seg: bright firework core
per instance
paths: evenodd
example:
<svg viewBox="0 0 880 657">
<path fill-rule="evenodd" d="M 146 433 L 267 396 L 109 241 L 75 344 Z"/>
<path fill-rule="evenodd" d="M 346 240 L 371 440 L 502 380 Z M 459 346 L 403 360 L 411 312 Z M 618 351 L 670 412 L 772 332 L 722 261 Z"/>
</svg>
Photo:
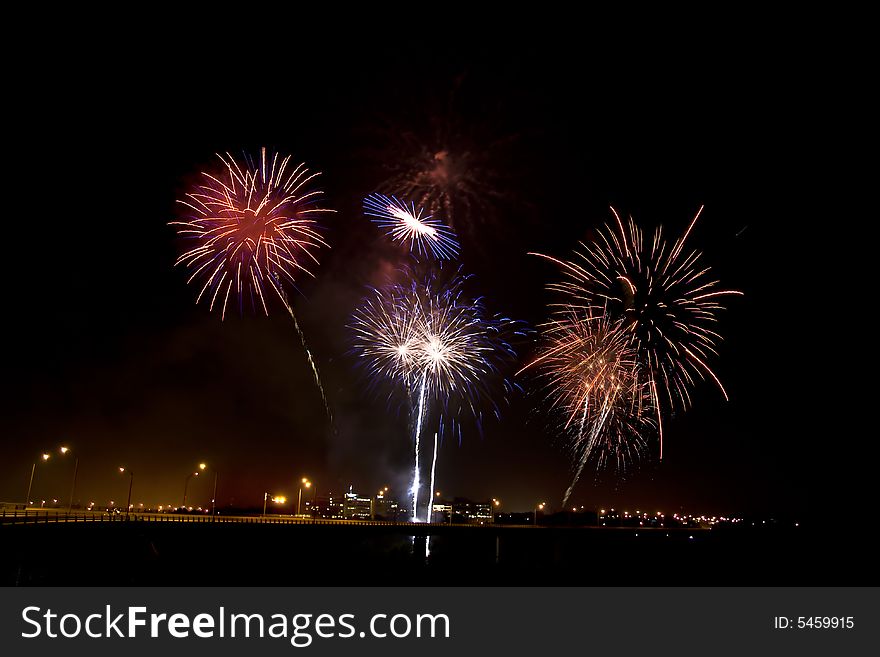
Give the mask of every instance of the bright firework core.
<svg viewBox="0 0 880 657">
<path fill-rule="evenodd" d="M 418 217 L 414 216 L 411 212 L 390 204 L 387 208 L 388 213 L 404 222 L 407 228 L 417 233 L 431 237 L 435 237 L 437 233 L 436 229 L 421 222 Z"/>
<path fill-rule="evenodd" d="M 437 337 L 429 337 L 427 342 L 426 354 L 431 363 L 435 365 L 445 360 L 444 349 L 442 342 Z"/>
</svg>

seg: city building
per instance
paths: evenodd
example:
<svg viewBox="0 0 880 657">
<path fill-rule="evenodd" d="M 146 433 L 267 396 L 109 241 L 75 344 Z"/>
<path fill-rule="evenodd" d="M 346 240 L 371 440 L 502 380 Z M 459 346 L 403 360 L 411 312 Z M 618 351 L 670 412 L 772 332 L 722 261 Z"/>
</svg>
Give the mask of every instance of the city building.
<svg viewBox="0 0 880 657">
<path fill-rule="evenodd" d="M 477 502 L 464 498 L 456 498 L 451 502 L 435 498 L 432 508 L 432 522 L 439 523 L 446 523 L 450 522 L 458 524 L 488 524 L 494 522 L 494 506 L 493 501 Z"/>
<path fill-rule="evenodd" d="M 330 493 L 318 495 L 316 499 L 303 502 L 303 514 L 312 517 L 328 519 L 339 519 L 344 517 L 343 512 L 343 496 L 330 492 Z"/>
<path fill-rule="evenodd" d="M 453 522 L 461 522 L 475 524 L 487 524 L 493 522 L 494 508 L 492 501 L 476 502 L 463 498 L 455 498 L 452 505 Z"/>
<path fill-rule="evenodd" d="M 435 523 L 448 523 L 452 510 L 452 504 L 448 502 L 440 500 L 436 500 L 433 504 L 431 521 Z"/>
<path fill-rule="evenodd" d="M 374 505 L 374 519 L 386 521 L 400 521 L 406 519 L 406 510 L 401 507 L 397 500 L 393 499 L 386 486 L 386 488 L 378 492 L 375 498 Z"/>
<path fill-rule="evenodd" d="M 344 496 L 342 501 L 343 505 L 343 509 L 342 514 L 344 518 L 349 519 L 369 520 L 373 518 L 373 500 L 371 497 L 358 494 L 352 491 L 354 487 L 350 486 L 349 491 Z"/>
</svg>

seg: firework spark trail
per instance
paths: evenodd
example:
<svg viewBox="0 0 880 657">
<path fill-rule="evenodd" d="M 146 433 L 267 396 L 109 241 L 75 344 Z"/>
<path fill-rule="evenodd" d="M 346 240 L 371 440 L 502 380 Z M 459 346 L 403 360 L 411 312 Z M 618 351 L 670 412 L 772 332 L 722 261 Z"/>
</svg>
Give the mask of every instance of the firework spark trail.
<svg viewBox="0 0 880 657">
<path fill-rule="evenodd" d="M 413 473 L 412 496 L 413 502 L 412 519 L 413 523 L 418 521 L 418 502 L 420 483 L 420 470 L 419 466 L 420 456 L 420 438 L 421 430 L 425 409 L 425 398 L 427 379 L 427 370 L 422 375 L 421 382 L 419 388 L 419 395 L 417 415 L 414 437 L 414 468 Z"/>
<path fill-rule="evenodd" d="M 304 333 L 301 329 L 296 316 L 288 300 L 285 291 L 273 282 L 273 286 L 287 311 L 292 319 L 296 331 L 300 339 L 303 348 L 312 371 L 316 385 L 320 393 L 325 410 L 328 418 L 332 425 L 332 413 L 322 384 L 317 366 L 306 341 Z"/>
<path fill-rule="evenodd" d="M 669 245 L 659 227 L 649 241 L 631 218 L 626 226 L 613 207 L 614 225 L 606 225 L 589 245 L 582 243 L 572 262 L 534 253 L 560 266 L 566 279 L 549 287 L 563 298 L 553 305 L 555 319 L 546 326 L 543 351 L 525 369 L 534 366 L 546 377 L 551 411 L 561 411 L 566 420 L 562 430 L 568 434 L 579 458 L 574 480 L 565 494 L 566 502 L 591 455 L 598 454 L 600 467 L 613 455 L 621 468 L 647 446 L 646 437 L 659 432 L 660 458 L 663 450 L 663 406 L 686 409 L 691 405 L 690 390 L 700 380 L 712 379 L 727 400 L 726 391 L 707 361 L 716 354 L 721 335 L 715 330 L 720 297 L 742 293 L 718 288 L 719 282 L 709 277 L 710 268 L 700 263 L 701 253 L 685 250 L 685 243 L 702 211 L 698 211 L 681 238 Z M 579 430 L 572 430 L 572 422 L 583 409 Z"/>
<path fill-rule="evenodd" d="M 598 445 L 600 436 L 605 429 L 606 421 L 612 410 L 613 404 L 613 397 L 606 396 L 602 400 L 603 407 L 598 419 L 593 422 L 590 427 L 589 436 L 583 449 L 583 454 L 579 460 L 577 469 L 571 483 L 567 489 L 563 497 L 562 506 L 565 507 L 581 475 L 590 455 Z M 576 444 L 579 444 L 583 439 L 583 433 L 588 411 L 588 401 L 585 401 L 583 419 L 581 423 L 579 434 Z"/>
<path fill-rule="evenodd" d="M 432 522 L 433 507 L 435 492 L 435 474 L 439 439 L 438 438 L 438 432 L 435 432 L 434 439 L 433 457 L 432 459 L 430 483 L 430 495 L 426 520 L 427 523 Z"/>
<path fill-rule="evenodd" d="M 320 173 L 310 173 L 303 163 L 292 167 L 290 156 L 281 158 L 278 153 L 270 154 L 262 147 L 257 161 L 246 155 L 240 164 L 228 153 L 217 156 L 224 167 L 221 173 L 202 172 L 203 180 L 177 202 L 184 208 L 180 220 L 169 222 L 177 228 L 178 236 L 194 243 L 174 262 L 191 270 L 187 284 L 198 279 L 202 286 L 197 297 L 197 304 L 204 297 L 210 299 L 209 311 L 219 304 L 223 321 L 231 298 L 236 301 L 241 312 L 247 299 L 255 310 L 260 306 L 268 316 L 267 286 L 275 292 L 294 321 L 329 417 L 329 407 L 315 362 L 284 289 L 285 281 L 295 287 L 299 275 L 314 276 L 308 267 L 318 263 L 315 253 L 319 248 L 327 246 L 320 233 L 318 215 L 334 211 L 319 206 L 322 193 L 308 187 Z"/>
<path fill-rule="evenodd" d="M 588 458 L 581 458 L 572 481 L 564 495 L 562 505 L 564 508 L 579 479 Z M 589 410 L 589 397 L 585 397 L 584 404 L 584 409 L 581 418 L 578 433 L 578 437 L 575 442 L 579 442 L 583 434 Z M 591 452 L 595 441 L 591 440 L 587 446 L 587 452 Z M 592 431 L 594 437 L 596 432 Z"/>
<path fill-rule="evenodd" d="M 416 209 L 415 204 L 410 202 L 409 208 L 404 202 L 393 196 L 387 196 L 380 194 L 371 194 L 364 199 L 364 213 L 368 216 L 373 217 L 372 221 L 382 228 L 386 229 L 392 240 L 408 243 L 410 250 L 420 255 L 432 254 L 437 259 L 455 259 L 459 252 L 459 246 L 454 232 L 442 222 L 430 215 L 425 214 L 424 208 Z"/>
<path fill-rule="evenodd" d="M 435 493 L 435 478 L 438 444 L 438 432 L 435 432 L 433 454 L 431 469 L 428 504 L 426 516 L 426 523 L 430 524 L 433 519 L 433 509 Z M 431 536 L 427 534 L 425 548 L 425 558 L 430 557 L 430 548 Z"/>
</svg>

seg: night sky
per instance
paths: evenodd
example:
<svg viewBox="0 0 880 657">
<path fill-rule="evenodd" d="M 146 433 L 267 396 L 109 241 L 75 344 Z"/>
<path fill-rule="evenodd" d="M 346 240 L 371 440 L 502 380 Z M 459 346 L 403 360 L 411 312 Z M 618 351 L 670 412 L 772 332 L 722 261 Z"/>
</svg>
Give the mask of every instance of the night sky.
<svg viewBox="0 0 880 657">
<path fill-rule="evenodd" d="M 474 212 L 453 218 L 462 242 L 462 264 L 490 309 L 536 324 L 545 319 L 557 270 L 526 251 L 564 256 L 610 218 L 610 204 L 651 230 L 661 222 L 669 235 L 680 235 L 701 204 L 707 207 L 690 238 L 725 286 L 742 290 L 721 316 L 722 343 L 715 367 L 731 398 L 728 403 L 710 382 L 696 386 L 692 410 L 666 420 L 664 462 L 649 459 L 627 474 L 586 471 L 571 500 L 577 505 L 740 514 L 804 514 L 834 486 L 817 473 L 818 457 L 802 420 L 793 419 L 797 330 L 792 331 L 790 286 L 798 244 L 781 240 L 795 211 L 791 199 L 797 185 L 809 184 L 811 147 L 791 118 L 811 92 L 802 72 L 779 61 L 740 60 L 704 38 L 611 68 L 612 52 L 586 51 L 573 42 L 449 39 L 418 49 L 357 40 L 323 53 L 292 54 L 288 62 L 210 65 L 197 55 L 155 61 L 120 52 L 124 67 L 97 52 L 62 58 L 38 77 L 16 79 L 24 109 L 15 127 L 25 146 L 10 161 L 24 180 L 16 195 L 29 211 L 5 220 L 14 227 L 7 260 L 0 500 L 19 501 L 24 497 L 31 465 L 38 454 L 67 444 L 81 456 L 77 500 L 124 500 L 128 480 L 115 469 L 122 464 L 135 472 L 133 503 L 180 503 L 185 475 L 201 460 L 220 471 L 219 505 L 258 506 L 265 490 L 296 497 L 296 480 L 308 475 L 321 490 L 373 492 L 385 484 L 404 490 L 412 450 L 405 419 L 369 393 L 350 354 L 348 319 L 365 290 L 404 257 L 361 213 L 361 199 L 385 181 L 408 144 L 469 154 L 477 177 L 492 191 Z M 181 247 L 167 222 L 175 218 L 175 203 L 202 169 L 216 167 L 215 152 L 254 152 L 264 144 L 320 170 L 328 205 L 339 212 L 325 221 L 327 242 L 314 280 L 303 280 L 294 308 L 318 362 L 336 424 L 330 429 L 292 322 L 277 302 L 268 316 L 210 313 L 173 262 Z M 572 468 L 527 378 L 526 392 L 502 407 L 502 421 L 487 421 L 482 436 L 466 425 L 462 439 L 441 446 L 437 487 L 444 495 L 502 499 L 506 510 L 528 510 L 539 500 L 558 508 Z M 38 466 L 33 498 L 67 497 L 73 463 L 57 458 Z M 191 502 L 208 503 L 210 476 L 191 483 Z"/>
</svg>

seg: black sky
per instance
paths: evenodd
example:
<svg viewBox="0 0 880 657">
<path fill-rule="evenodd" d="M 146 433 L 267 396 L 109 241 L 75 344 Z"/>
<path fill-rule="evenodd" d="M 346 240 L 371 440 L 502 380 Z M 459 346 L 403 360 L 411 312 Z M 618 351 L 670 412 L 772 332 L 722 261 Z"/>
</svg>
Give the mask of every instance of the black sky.
<svg viewBox="0 0 880 657">
<path fill-rule="evenodd" d="M 23 145 L 12 159 L 22 206 L 7 248 L 7 337 L 3 381 L 3 457 L 0 461 L 0 499 L 21 500 L 35 455 L 65 442 L 82 455 L 77 499 L 102 502 L 124 495 L 126 483 L 114 470 L 122 463 L 136 472 L 134 502 L 179 503 L 185 476 L 201 459 L 217 466 L 221 479 L 218 502 L 257 505 L 265 489 L 295 495 L 298 477 L 308 474 L 322 489 L 403 487 L 410 456 L 405 422 L 368 395 L 348 351 L 346 322 L 365 288 L 399 255 L 360 213 L 361 198 L 382 183 L 403 133 L 430 142 L 436 125 L 447 126 L 482 159 L 499 197 L 488 202 L 484 220 L 461 226 L 464 265 L 491 308 L 536 324 L 543 319 L 555 270 L 526 251 L 564 255 L 609 218 L 609 204 L 651 229 L 661 222 L 670 235 L 682 231 L 702 203 L 707 207 L 691 238 L 725 285 L 745 291 L 720 318 L 725 340 L 715 367 L 731 396 L 728 403 L 708 382 L 695 390 L 693 409 L 667 422 L 664 462 L 648 461 L 623 478 L 611 473 L 584 477 L 573 498 L 575 504 L 716 512 L 801 514 L 837 490 L 840 472 L 823 472 L 803 420 L 793 419 L 798 301 L 788 292 L 800 255 L 786 231 L 810 203 L 791 199 L 810 184 L 815 141 L 804 140 L 799 115 L 814 92 L 808 70 L 776 54 L 769 40 L 759 42 L 772 57 L 747 56 L 704 36 L 696 43 L 658 48 L 629 62 L 569 40 L 460 37 L 382 46 L 372 39 L 352 39 L 320 52 L 227 60 L 194 54 L 153 58 L 122 50 L 69 52 L 37 75 L 15 76 L 20 115 L 13 128 Z M 329 431 L 293 326 L 278 305 L 270 317 L 210 314 L 172 264 L 179 247 L 167 222 L 174 218 L 175 199 L 218 152 L 252 151 L 266 144 L 320 169 L 328 204 L 339 212 L 326 222 L 329 243 L 314 281 L 304 281 L 295 307 L 321 370 L 337 426 Z M 466 430 L 461 444 L 444 444 L 438 466 L 440 491 L 475 498 L 500 497 L 510 509 L 528 509 L 538 499 L 557 507 L 570 478 L 569 462 L 532 395 L 516 398 L 482 437 Z M 34 497 L 66 497 L 71 467 L 56 460 L 38 468 Z M 196 482 L 193 497 L 209 500 L 209 485 Z"/>
</svg>

